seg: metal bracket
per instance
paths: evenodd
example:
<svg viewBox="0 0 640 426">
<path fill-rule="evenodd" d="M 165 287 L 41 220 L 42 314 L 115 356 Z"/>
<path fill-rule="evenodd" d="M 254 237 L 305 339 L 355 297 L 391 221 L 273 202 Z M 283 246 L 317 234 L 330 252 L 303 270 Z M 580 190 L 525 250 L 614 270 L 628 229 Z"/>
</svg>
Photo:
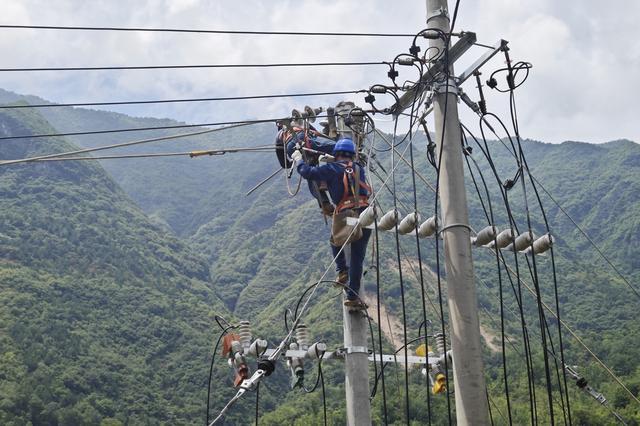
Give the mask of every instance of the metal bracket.
<svg viewBox="0 0 640 426">
<path fill-rule="evenodd" d="M 450 77 L 447 81 L 439 82 L 435 82 L 433 85 L 432 92 L 436 94 L 450 94 L 459 95 L 459 88 L 454 78 Z"/>
<path fill-rule="evenodd" d="M 353 347 L 345 348 L 346 353 L 349 354 L 353 354 L 360 353 L 369 354 L 369 352 L 366 346 L 351 346 Z"/>
<path fill-rule="evenodd" d="M 485 64 L 499 52 L 507 48 L 508 41 L 501 39 L 493 46 L 492 50 L 488 51 L 479 58 L 469 67 L 461 74 L 457 78 L 458 84 L 461 84 L 473 75 L 473 73 L 483 66 Z"/>
<path fill-rule="evenodd" d="M 439 75 L 444 71 L 446 67 L 456 62 L 465 52 L 471 48 L 476 41 L 476 34 L 472 32 L 465 32 L 460 38 L 449 50 L 448 59 L 448 63 L 445 63 L 444 57 L 441 58 L 423 74 L 418 83 L 404 93 L 396 104 L 391 107 L 390 111 L 394 116 L 398 116 L 413 103 L 416 97 L 416 91 L 423 91 L 434 82 Z"/>
<path fill-rule="evenodd" d="M 445 8 L 441 7 L 439 9 L 432 11 L 431 12 L 427 18 L 426 22 L 429 24 L 429 22 L 433 19 L 440 17 L 445 17 L 448 21 L 450 18 L 448 11 Z"/>
</svg>

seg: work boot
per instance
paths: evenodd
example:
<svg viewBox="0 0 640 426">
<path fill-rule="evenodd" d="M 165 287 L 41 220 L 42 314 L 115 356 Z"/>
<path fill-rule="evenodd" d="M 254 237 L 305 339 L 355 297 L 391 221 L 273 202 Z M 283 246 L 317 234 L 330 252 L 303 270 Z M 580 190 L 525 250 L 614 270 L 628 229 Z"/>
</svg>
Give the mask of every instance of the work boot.
<svg viewBox="0 0 640 426">
<path fill-rule="evenodd" d="M 347 284 L 349 279 L 349 274 L 348 270 L 341 270 L 343 271 L 338 271 L 338 275 L 334 283 L 334 287 L 340 288 L 344 288 Z"/>
</svg>

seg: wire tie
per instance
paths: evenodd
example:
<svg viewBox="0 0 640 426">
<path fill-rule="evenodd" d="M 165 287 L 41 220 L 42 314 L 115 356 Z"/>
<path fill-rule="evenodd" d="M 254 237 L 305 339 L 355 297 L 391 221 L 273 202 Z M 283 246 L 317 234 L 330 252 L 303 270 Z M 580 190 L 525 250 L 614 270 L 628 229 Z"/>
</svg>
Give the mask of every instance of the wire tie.
<svg viewBox="0 0 640 426">
<path fill-rule="evenodd" d="M 455 223 L 444 226 L 440 231 L 439 229 L 438 234 L 440 234 L 449 229 L 456 227 L 462 227 L 467 229 L 471 232 L 473 232 L 471 228 L 468 224 L 458 223 Z"/>
</svg>

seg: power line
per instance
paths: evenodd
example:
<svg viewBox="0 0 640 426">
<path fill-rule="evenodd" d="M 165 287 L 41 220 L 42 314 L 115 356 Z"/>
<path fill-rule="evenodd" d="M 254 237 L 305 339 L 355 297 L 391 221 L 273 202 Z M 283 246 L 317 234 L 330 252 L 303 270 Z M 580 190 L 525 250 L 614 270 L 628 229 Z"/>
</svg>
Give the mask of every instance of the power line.
<svg viewBox="0 0 640 426">
<path fill-rule="evenodd" d="M 383 61 L 343 62 L 335 61 L 333 62 L 295 63 L 274 63 L 252 64 L 203 64 L 181 65 L 151 65 L 129 66 L 103 66 L 91 67 L 87 66 L 67 67 L 40 67 L 18 68 L 0 68 L 0 72 L 31 72 L 54 71 L 91 71 L 114 70 L 144 70 L 167 69 L 227 69 L 250 68 L 276 68 L 299 67 L 328 67 L 359 66 L 388 65 Z"/>
<path fill-rule="evenodd" d="M 227 153 L 238 153 L 245 152 L 249 153 L 264 152 L 271 152 L 275 150 L 273 146 L 267 147 L 243 148 L 235 148 L 208 150 L 186 151 L 182 152 L 160 153 L 127 154 L 119 155 L 96 156 L 86 157 L 65 157 L 47 158 L 39 160 L 32 160 L 37 162 L 44 161 L 70 161 L 93 160 L 124 159 L 150 158 L 167 157 L 188 156 L 192 158 L 203 156 L 212 156 L 223 155 Z"/>
<path fill-rule="evenodd" d="M 564 326 L 565 328 L 571 335 L 591 356 L 608 374 L 612 378 L 622 387 L 633 400 L 640 404 L 640 400 L 615 374 L 583 341 L 567 324 L 564 320 L 558 318 L 552 309 L 544 301 L 540 300 L 541 305 L 558 321 L 560 325 Z M 523 280 L 517 276 L 518 281 L 525 287 L 534 298 L 537 298 L 536 292 Z M 502 260 L 503 264 L 511 273 L 515 275 L 511 267 Z"/>
<path fill-rule="evenodd" d="M 125 147 L 167 140 L 187 137 L 211 133 L 215 132 L 248 125 L 255 124 L 251 122 L 244 123 L 241 123 L 230 126 L 204 130 L 195 132 L 144 139 L 109 145 L 64 152 L 12 160 L 0 161 L 0 166 L 14 164 L 31 162 L 44 160 L 53 159 L 103 150 Z"/>
<path fill-rule="evenodd" d="M 20 105 L 0 105 L 0 109 L 40 108 L 57 107 L 74 107 L 97 106 L 131 105 L 136 104 L 155 104 L 170 103 L 193 102 L 228 101 L 239 100 L 267 99 L 276 98 L 283 98 L 306 97 L 354 94 L 361 92 L 361 90 L 350 90 L 346 91 L 313 92 L 307 93 L 283 94 L 272 94 L 243 96 L 221 97 L 196 98 L 178 99 L 144 100 L 120 101 L 92 102 L 51 103 Z"/>
<path fill-rule="evenodd" d="M 626 277 L 613 263 L 604 253 L 600 248 L 586 232 L 560 204 L 540 181 L 540 180 L 533 175 L 528 166 L 525 163 L 523 169 L 529 174 L 530 178 L 538 184 L 556 206 L 571 222 L 603 259 L 617 274 L 637 297 L 640 298 L 640 293 L 630 282 Z M 512 156 L 516 157 L 517 154 L 511 151 L 504 141 L 492 130 L 497 139 L 507 150 Z"/>
<path fill-rule="evenodd" d="M 313 289 L 307 297 L 305 301 L 300 308 L 299 313 L 297 308 L 295 318 L 290 330 L 287 334 L 276 347 L 274 351 L 267 359 L 268 362 L 273 362 L 281 357 L 286 345 L 290 340 L 303 315 L 307 309 L 309 304 L 314 297 L 320 285 L 314 285 L 309 288 Z M 210 426 L 214 424 L 223 417 L 233 404 L 246 392 L 243 387 L 226 404 L 215 419 L 208 425 Z M 332 259 L 317 283 L 323 282 L 330 269 L 335 263 L 337 258 L 344 250 L 344 245 Z M 252 378 L 253 383 L 259 383 L 264 377 L 264 370 L 258 369 Z M 388 177 L 383 183 L 385 185 L 391 176 L 400 163 L 396 162 L 393 166 Z M 370 201 L 372 205 L 380 193 L 376 193 Z M 349 239 L 355 230 L 355 227 L 347 237 Z M 404 148 L 403 154 L 405 153 L 409 145 Z M 299 300 L 300 304 L 306 293 Z"/>
<path fill-rule="evenodd" d="M 56 26 L 34 25 L 0 25 L 0 29 L 29 29 L 52 30 L 93 31 L 145 32 L 186 33 L 211 34 L 248 35 L 266 35 L 289 36 L 325 36 L 348 37 L 414 37 L 416 34 L 402 33 L 377 33 L 355 32 L 332 32 L 322 31 L 318 32 L 304 31 L 267 31 L 245 30 L 222 30 L 200 29 L 165 28 L 143 27 L 99 27 L 77 26 Z"/>
<path fill-rule="evenodd" d="M 134 128 L 126 128 L 88 131 L 56 133 L 44 134 L 26 135 L 4 136 L 0 137 L 0 140 L 40 138 L 61 137 L 103 134 L 120 133 L 142 131 L 181 129 L 212 126 L 225 126 L 246 125 L 266 123 L 274 123 L 280 120 L 291 120 L 293 117 L 277 117 L 277 118 L 231 121 L 221 122 L 205 123 L 189 124 L 162 126 L 153 126 Z M 326 115 L 317 115 L 316 118 L 326 118 Z"/>
<path fill-rule="evenodd" d="M 26 135 L 6 136 L 0 137 L 0 140 L 21 139 L 40 138 L 61 137 L 87 135 L 119 133 L 141 131 L 166 130 L 213 126 L 247 125 L 265 123 L 272 123 L 278 120 L 278 118 L 270 118 L 272 119 L 249 120 L 193 124 L 189 124 L 165 126 L 156 126 L 137 128 L 129 128 L 105 130 L 101 130 L 77 132 L 56 133 L 46 134 Z M 220 130 L 218 129 L 208 129 L 211 130 Z M 207 133 L 207 131 L 203 131 L 202 133 Z"/>
</svg>

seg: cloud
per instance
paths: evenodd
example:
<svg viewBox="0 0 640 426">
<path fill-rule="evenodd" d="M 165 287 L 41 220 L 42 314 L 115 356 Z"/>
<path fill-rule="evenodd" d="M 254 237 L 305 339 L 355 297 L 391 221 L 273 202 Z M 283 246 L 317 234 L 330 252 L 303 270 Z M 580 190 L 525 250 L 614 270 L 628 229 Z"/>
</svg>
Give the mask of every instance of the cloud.
<svg viewBox="0 0 640 426">
<path fill-rule="evenodd" d="M 510 41 L 512 58 L 531 61 L 534 65 L 529 81 L 517 91 L 521 130 L 524 136 L 556 143 L 567 139 L 600 142 L 622 137 L 640 140 L 640 131 L 635 124 L 636 94 L 640 92 L 640 84 L 634 74 L 640 64 L 640 43 L 634 35 L 635 18 L 640 15 L 640 1 L 622 0 L 610 8 L 594 1 L 562 2 L 547 0 L 480 0 L 462 1 L 456 28 L 475 31 L 480 41 L 492 44 L 501 37 Z M 53 3 L 40 0 L 4 0 L 2 24 L 77 25 L 311 31 L 415 32 L 425 27 L 424 4 L 406 0 L 397 2 L 345 0 L 270 1 L 144 0 L 133 2 L 126 0 L 60 0 Z M 356 38 L 248 36 L 191 34 L 76 32 L 25 30 L 1 30 L 0 51 L 7 67 L 33 66 L 114 65 L 355 61 L 387 61 L 409 48 L 410 40 L 403 38 Z M 387 80 L 385 66 L 361 67 L 292 68 L 225 70 L 178 70 L 1 74 L 0 87 L 19 92 L 33 94 L 58 102 L 75 101 L 178 98 L 361 89 Z M 339 101 L 341 97 L 123 107 L 118 110 L 137 115 L 171 117 L 190 122 L 205 122 L 281 116 L 304 104 L 325 105 Z M 493 92 L 487 93 L 489 108 L 508 118 L 508 97 Z M 455 67 L 458 72 L 484 51 L 476 47 Z M 501 55 L 488 64 L 483 76 L 504 64 Z M 473 98 L 478 98 L 474 83 L 469 80 L 464 89 Z M 478 119 L 461 107 L 461 118 L 474 124 Z M 354 99 L 362 104 L 362 95 Z"/>
</svg>

